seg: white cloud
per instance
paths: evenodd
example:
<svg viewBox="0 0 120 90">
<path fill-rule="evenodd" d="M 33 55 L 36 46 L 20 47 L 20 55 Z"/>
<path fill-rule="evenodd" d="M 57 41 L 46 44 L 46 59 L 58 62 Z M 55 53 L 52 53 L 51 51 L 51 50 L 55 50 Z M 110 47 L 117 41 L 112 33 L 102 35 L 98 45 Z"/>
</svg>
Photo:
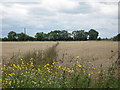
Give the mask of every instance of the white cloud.
<svg viewBox="0 0 120 90">
<path fill-rule="evenodd" d="M 118 32 L 117 29 L 118 24 L 117 21 L 118 11 L 117 0 L 115 1 L 117 2 L 112 2 L 112 0 L 104 0 L 104 2 L 98 2 L 98 0 L 95 0 L 94 2 L 90 0 L 86 0 L 83 2 L 82 2 L 79 0 L 41 0 L 38 4 L 37 2 L 36 4 L 37 0 L 33 2 L 35 3 L 29 2 L 21 1 L 21 3 L 16 3 L 19 1 L 12 3 L 2 3 L 1 2 L 0 7 L 2 10 L 4 15 L 3 16 L 3 34 L 6 35 L 10 29 L 11 30 L 12 30 L 11 26 L 15 28 L 12 29 L 16 30 L 20 30 L 25 27 L 31 30 L 31 32 L 27 32 L 32 35 L 33 35 L 33 33 L 40 31 L 44 31 L 46 32 L 57 29 L 77 30 L 83 29 L 87 29 L 87 30 L 92 28 L 97 29 L 100 31 L 98 32 L 102 32 L 101 35 L 102 37 L 106 37 L 106 36 L 110 37 Z M 107 32 L 111 33 L 109 36 Z M 104 31 L 107 34 L 103 34 Z"/>
</svg>

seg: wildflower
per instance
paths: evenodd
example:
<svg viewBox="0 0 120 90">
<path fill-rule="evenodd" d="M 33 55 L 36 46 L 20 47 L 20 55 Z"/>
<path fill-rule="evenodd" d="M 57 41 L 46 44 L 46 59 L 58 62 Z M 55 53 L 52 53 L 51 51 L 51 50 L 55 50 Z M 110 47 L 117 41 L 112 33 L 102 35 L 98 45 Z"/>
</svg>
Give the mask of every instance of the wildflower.
<svg viewBox="0 0 120 90">
<path fill-rule="evenodd" d="M 40 71 L 40 68 L 38 68 L 38 71 Z"/>
<path fill-rule="evenodd" d="M 24 80 L 20 81 L 23 82 L 23 81 Z"/>
<path fill-rule="evenodd" d="M 40 83 L 43 83 L 41 80 Z"/>
<path fill-rule="evenodd" d="M 59 65 L 58 68 L 59 69 L 62 67 Z"/>
<path fill-rule="evenodd" d="M 92 68 L 95 70 L 96 70 L 96 68 Z"/>
<path fill-rule="evenodd" d="M 10 87 L 13 88 L 15 87 Z"/>
<path fill-rule="evenodd" d="M 37 84 L 37 82 L 34 82 L 34 84 Z"/>
<path fill-rule="evenodd" d="M 52 71 L 48 70 L 48 74 L 49 73 Z"/>
<path fill-rule="evenodd" d="M 21 63 L 24 64 L 24 62 Z"/>
<path fill-rule="evenodd" d="M 22 61 L 24 59 L 21 58 L 20 60 Z"/>
<path fill-rule="evenodd" d="M 46 64 L 48 66 L 51 64 Z"/>
<path fill-rule="evenodd" d="M 78 57 L 80 56 L 76 56 L 76 59 L 80 58 Z"/>
<path fill-rule="evenodd" d="M 14 73 L 12 73 L 7 75 L 12 76 L 16 74 Z"/>
<path fill-rule="evenodd" d="M 29 59 L 32 60 L 33 60 L 33 58 Z"/>
<path fill-rule="evenodd" d="M 51 63 L 54 65 L 56 62 Z"/>
<path fill-rule="evenodd" d="M 72 70 L 67 71 L 71 73 L 74 71 Z"/>
<path fill-rule="evenodd" d="M 99 70 L 98 74 L 102 73 L 100 72 Z"/>
<path fill-rule="evenodd" d="M 17 68 L 18 67 L 14 64 L 13 63 L 13 67 Z"/>
<path fill-rule="evenodd" d="M 91 74 L 88 74 L 89 77 Z"/>
<path fill-rule="evenodd" d="M 66 67 L 61 68 L 64 70 L 66 70 Z"/>
<path fill-rule="evenodd" d="M 6 67 L 6 65 L 3 66 Z"/>
<path fill-rule="evenodd" d="M 9 83 L 11 86 L 12 81 L 9 81 L 8 85 Z"/>
<path fill-rule="evenodd" d="M 85 69 L 82 69 L 84 73 L 86 72 Z"/>
<path fill-rule="evenodd" d="M 78 64 L 77 65 L 78 67 L 82 67 L 82 65 Z"/>
</svg>

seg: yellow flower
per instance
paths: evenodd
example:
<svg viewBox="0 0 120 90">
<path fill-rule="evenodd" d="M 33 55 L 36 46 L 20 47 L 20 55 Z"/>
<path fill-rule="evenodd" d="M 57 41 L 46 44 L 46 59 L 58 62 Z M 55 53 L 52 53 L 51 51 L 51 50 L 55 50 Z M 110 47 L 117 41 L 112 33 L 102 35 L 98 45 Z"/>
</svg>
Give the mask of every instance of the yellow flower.
<svg viewBox="0 0 120 90">
<path fill-rule="evenodd" d="M 65 70 L 68 68 L 64 67 L 61 69 Z"/>
<path fill-rule="evenodd" d="M 12 82 L 13 81 L 9 81 L 10 86 Z"/>
<path fill-rule="evenodd" d="M 34 84 L 37 84 L 37 82 L 34 82 Z"/>
<path fill-rule="evenodd" d="M 48 69 L 48 73 L 51 73 L 50 69 L 49 71 Z"/>
<path fill-rule="evenodd" d="M 23 80 L 20 82 L 25 82 Z"/>
<path fill-rule="evenodd" d="M 77 65 L 78 67 L 82 67 L 82 65 L 78 64 Z"/>
<path fill-rule="evenodd" d="M 40 83 L 43 83 L 41 80 Z"/>
<path fill-rule="evenodd" d="M 74 71 L 72 70 L 67 71 L 71 73 Z"/>
<path fill-rule="evenodd" d="M 6 65 L 3 66 L 6 67 Z"/>
<path fill-rule="evenodd" d="M 100 72 L 99 70 L 98 74 L 102 73 Z"/>
<path fill-rule="evenodd" d="M 59 65 L 58 68 L 59 69 L 62 67 Z"/>
<path fill-rule="evenodd" d="M 38 71 L 40 71 L 40 68 L 38 68 Z"/>
<path fill-rule="evenodd" d="M 48 66 L 51 64 L 46 64 Z"/>
<path fill-rule="evenodd" d="M 76 59 L 80 58 L 78 57 L 80 56 L 76 56 Z"/>
<path fill-rule="evenodd" d="M 15 87 L 10 87 L 13 88 Z"/>
<path fill-rule="evenodd" d="M 88 74 L 89 77 L 91 74 Z"/>
<path fill-rule="evenodd" d="M 12 76 L 16 74 L 14 73 L 12 73 L 7 75 Z"/>
<path fill-rule="evenodd" d="M 33 60 L 33 58 L 29 59 L 32 60 Z"/>
<path fill-rule="evenodd" d="M 96 70 L 96 68 L 92 68 L 95 70 Z"/>
<path fill-rule="evenodd" d="M 21 63 L 24 64 L 24 62 Z"/>
<path fill-rule="evenodd" d="M 84 73 L 86 72 L 85 69 L 82 69 Z"/>
<path fill-rule="evenodd" d="M 24 59 L 21 58 L 20 60 L 22 61 Z"/>
<path fill-rule="evenodd" d="M 54 65 L 56 62 L 51 63 Z"/>
</svg>

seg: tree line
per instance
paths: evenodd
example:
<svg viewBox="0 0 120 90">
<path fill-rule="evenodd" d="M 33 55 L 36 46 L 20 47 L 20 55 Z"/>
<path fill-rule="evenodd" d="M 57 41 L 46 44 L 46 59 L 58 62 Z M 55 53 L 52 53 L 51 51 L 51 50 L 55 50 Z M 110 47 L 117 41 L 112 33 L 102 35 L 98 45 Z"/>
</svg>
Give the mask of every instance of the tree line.
<svg viewBox="0 0 120 90">
<path fill-rule="evenodd" d="M 98 40 L 102 39 L 99 37 L 98 39 L 99 32 L 93 29 L 91 29 L 87 32 L 84 30 L 78 30 L 74 31 L 71 33 L 67 32 L 69 31 L 63 30 L 57 30 L 51 31 L 47 33 L 41 32 L 37 32 L 34 37 L 28 35 L 22 32 L 21 33 L 17 33 L 13 31 L 10 31 L 7 36 L 7 37 L 2 38 L 2 41 L 79 41 L 94 40 Z"/>
</svg>

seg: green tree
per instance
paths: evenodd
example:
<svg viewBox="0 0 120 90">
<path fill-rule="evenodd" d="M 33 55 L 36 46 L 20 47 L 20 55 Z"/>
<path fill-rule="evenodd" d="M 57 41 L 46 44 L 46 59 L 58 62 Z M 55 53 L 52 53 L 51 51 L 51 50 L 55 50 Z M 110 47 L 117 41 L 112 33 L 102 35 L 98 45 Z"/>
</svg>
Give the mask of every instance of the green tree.
<svg viewBox="0 0 120 90">
<path fill-rule="evenodd" d="M 20 41 L 25 41 L 26 39 L 26 33 L 25 35 L 22 31 L 22 33 L 18 33 L 17 36 L 17 40 Z"/>
<path fill-rule="evenodd" d="M 87 40 L 88 34 L 88 33 L 83 30 L 79 30 L 77 31 L 73 31 L 72 33 L 74 41 L 75 40 Z"/>
<path fill-rule="evenodd" d="M 11 30 L 8 34 L 8 40 L 13 41 L 17 40 L 16 39 L 16 34 L 17 36 L 16 32 L 12 31 Z"/>
<path fill-rule="evenodd" d="M 100 37 L 96 40 L 101 40 L 101 37 Z"/>
<path fill-rule="evenodd" d="M 69 40 L 73 39 L 71 38 L 71 34 L 69 33 L 67 32 L 69 31 L 63 30 L 60 32 L 59 33 L 59 40 L 64 40 L 64 41 Z"/>
<path fill-rule="evenodd" d="M 60 32 L 62 31 L 58 30 L 55 30 L 48 33 L 48 40 L 55 41 L 60 40 Z"/>
<path fill-rule="evenodd" d="M 89 40 L 97 40 L 97 38 L 99 34 L 96 30 L 92 29 L 88 32 L 89 36 Z"/>
<path fill-rule="evenodd" d="M 29 41 L 34 41 L 36 39 L 34 37 L 26 35 L 26 40 Z"/>
<path fill-rule="evenodd" d="M 119 34 L 115 36 L 114 36 L 112 40 L 116 41 L 120 41 L 120 34 Z"/>
<path fill-rule="evenodd" d="M 36 40 L 41 41 L 47 40 L 47 34 L 43 32 L 38 32 L 37 34 L 36 32 L 35 38 Z"/>
<path fill-rule="evenodd" d="M 7 37 L 3 37 L 5 38 L 2 38 L 2 41 L 9 41 Z"/>
</svg>

